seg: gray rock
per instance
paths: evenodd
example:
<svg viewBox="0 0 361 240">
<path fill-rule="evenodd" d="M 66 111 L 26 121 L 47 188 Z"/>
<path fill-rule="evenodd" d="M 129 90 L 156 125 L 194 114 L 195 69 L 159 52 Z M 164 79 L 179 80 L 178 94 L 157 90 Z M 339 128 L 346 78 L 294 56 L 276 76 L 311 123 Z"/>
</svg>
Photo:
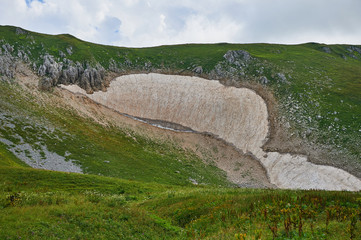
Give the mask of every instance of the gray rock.
<svg viewBox="0 0 361 240">
<path fill-rule="evenodd" d="M 224 75 L 223 71 L 222 66 L 221 64 L 218 64 L 216 65 L 214 71 L 215 69 L 215 74 L 220 77 L 225 77 L 222 75 Z"/>
<path fill-rule="evenodd" d="M 280 82 L 285 83 L 287 82 L 287 79 L 283 73 L 277 73 L 277 78 Z"/>
<path fill-rule="evenodd" d="M 230 50 L 223 56 L 229 63 L 238 65 L 240 61 L 241 62 L 249 62 L 252 58 L 250 54 L 247 51 L 243 50 Z"/>
<path fill-rule="evenodd" d="M 38 70 L 38 75 L 43 76 L 46 74 L 46 66 L 44 65 L 40 65 L 39 69 Z"/>
<path fill-rule="evenodd" d="M 105 75 L 105 71 L 103 67 L 99 65 L 98 65 L 94 68 L 88 66 L 84 71 L 80 78 L 79 86 L 84 89 L 88 92 L 92 92 L 95 90 L 103 90 L 105 87 L 104 79 Z"/>
<path fill-rule="evenodd" d="M 349 54 L 349 56 L 355 59 L 359 59 L 353 54 Z"/>
<path fill-rule="evenodd" d="M 61 73 L 59 77 L 56 82 L 53 82 L 53 86 L 59 84 L 66 84 L 64 85 L 72 84 L 76 84 L 78 85 L 89 93 L 98 90 L 104 90 L 106 85 L 104 80 L 105 76 L 105 69 L 99 64 L 95 67 L 91 67 L 88 63 L 85 69 L 82 64 L 78 62 L 75 64 L 72 63 L 65 68 L 61 70 Z"/>
<path fill-rule="evenodd" d="M 17 54 L 18 58 L 22 59 L 22 51 L 21 50 L 17 52 L 19 53 Z"/>
<path fill-rule="evenodd" d="M 151 70 L 152 65 L 153 64 L 149 61 L 147 62 L 145 62 L 145 68 L 149 70 L 150 68 Z"/>
<path fill-rule="evenodd" d="M 80 62 L 76 62 L 76 68 L 78 69 L 79 75 L 81 72 L 81 75 L 84 71 L 84 68 L 82 64 Z"/>
<path fill-rule="evenodd" d="M 266 76 L 261 76 L 260 81 L 260 83 L 265 85 L 268 84 L 269 81 Z"/>
<path fill-rule="evenodd" d="M 202 74 L 203 73 L 203 69 L 202 66 L 199 66 L 195 67 L 192 71 L 198 74 Z"/>
<path fill-rule="evenodd" d="M 38 72 L 39 75 L 42 76 L 48 75 L 49 76 L 54 80 L 56 80 L 60 77 L 62 68 L 62 64 L 61 63 L 57 63 L 54 59 L 54 57 L 48 54 L 47 54 L 42 58 L 44 59 L 44 63 L 39 67 Z"/>
<path fill-rule="evenodd" d="M 67 53 L 70 55 L 72 55 L 72 46 L 68 46 L 70 47 L 66 48 Z"/>
<path fill-rule="evenodd" d="M 61 75 L 59 79 L 59 82 L 65 84 L 76 84 L 78 79 L 79 79 L 79 71 L 77 67 L 73 66 L 68 66 L 68 68 L 67 69 L 63 69 Z"/>
<path fill-rule="evenodd" d="M 3 45 L 2 46 L 3 50 L 4 48 L 5 54 L 7 53 L 10 53 L 14 51 L 13 45 L 12 47 L 11 45 L 7 43 Z"/>
<path fill-rule="evenodd" d="M 322 51 L 324 51 L 326 53 L 331 53 L 331 49 L 330 48 L 325 46 L 326 47 L 322 47 Z"/>
<path fill-rule="evenodd" d="M 2 75 L 10 79 L 14 78 L 15 74 L 16 63 L 14 57 L 10 56 L 12 55 L 5 54 L 7 55 L 0 55 L 0 75 Z"/>
<path fill-rule="evenodd" d="M 105 90 L 108 83 L 105 79 L 105 70 L 99 63 L 95 67 L 88 64 L 82 64 L 78 62 L 75 63 L 68 59 L 64 58 L 64 63 L 59 61 L 53 56 L 47 53 L 40 57 L 44 61 L 38 65 L 36 62 L 31 63 L 33 70 L 41 77 L 38 84 L 40 89 L 49 90 L 58 84 L 77 84 L 88 92 L 100 90 Z M 0 65 L 0 74 L 4 80 L 14 78 L 17 61 L 20 60 L 26 62 L 30 61 L 29 55 L 23 50 L 19 50 L 13 55 L 14 47 L 7 43 L 1 44 Z M 117 68 L 117 64 L 114 60 L 110 63 L 114 65 L 111 70 L 119 72 L 122 71 Z M 66 50 L 69 55 L 72 54 L 72 47 L 68 47 Z M 59 55 L 63 57 L 67 55 L 59 50 Z M 151 67 L 151 63 L 147 63 L 147 67 Z"/>
<path fill-rule="evenodd" d="M 60 51 L 59 50 L 59 55 L 61 58 L 65 58 L 66 56 L 66 54 L 64 52 Z"/>
<path fill-rule="evenodd" d="M 28 32 L 20 28 L 16 28 L 15 33 L 16 31 L 16 35 L 23 35 L 28 33 Z"/>
<path fill-rule="evenodd" d="M 353 46 L 351 48 L 358 53 L 361 54 L 361 48 L 360 48 Z"/>
<path fill-rule="evenodd" d="M 22 50 L 19 50 L 17 55 L 19 59 L 23 60 L 25 62 L 29 62 L 29 58 L 27 54 Z"/>
</svg>

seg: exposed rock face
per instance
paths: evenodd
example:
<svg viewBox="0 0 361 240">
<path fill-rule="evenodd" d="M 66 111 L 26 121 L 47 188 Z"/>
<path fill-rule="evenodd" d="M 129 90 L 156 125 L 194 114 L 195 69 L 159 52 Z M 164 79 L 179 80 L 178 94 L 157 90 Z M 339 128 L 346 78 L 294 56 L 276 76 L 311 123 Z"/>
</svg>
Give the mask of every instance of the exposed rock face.
<svg viewBox="0 0 361 240">
<path fill-rule="evenodd" d="M 10 53 L 14 51 L 13 45 L 12 47 L 11 45 L 7 43 L 3 45 L 2 46 L 3 50 L 4 48 L 5 53 Z"/>
<path fill-rule="evenodd" d="M 84 69 L 83 65 L 78 62 L 74 63 L 69 60 L 64 59 L 68 67 L 65 67 L 63 62 L 59 63 L 55 61 L 53 56 L 46 54 L 44 57 L 44 63 L 38 67 L 38 73 L 39 76 L 43 77 L 39 83 L 41 89 L 47 90 L 54 86 L 58 84 L 77 84 L 88 92 L 92 92 L 94 90 L 105 90 L 107 84 L 104 79 L 105 75 L 105 69 L 101 65 L 97 64 L 96 67 L 92 67 L 88 64 Z"/>
<path fill-rule="evenodd" d="M 59 84 L 77 84 L 89 93 L 99 90 L 105 90 L 109 83 L 105 78 L 106 71 L 99 63 L 94 66 L 86 63 L 82 64 L 78 62 L 74 63 L 74 62 L 66 58 L 66 54 L 71 55 L 73 50 L 71 46 L 66 49 L 66 53 L 59 51 L 59 55 L 63 58 L 62 60 L 58 59 L 51 55 L 47 54 L 41 57 L 42 64 L 38 65 L 34 62 L 31 62 L 30 58 L 31 52 L 19 49 L 15 51 L 13 46 L 8 43 L 3 43 L 0 49 L 0 74 L 2 78 L 11 79 L 15 76 L 16 67 L 19 62 L 32 63 L 33 70 L 40 76 L 39 85 L 40 89 L 49 90 L 53 87 Z M 17 35 L 27 34 L 27 32 L 19 28 L 15 31 Z"/>
<path fill-rule="evenodd" d="M 351 52 L 355 51 L 356 52 L 360 54 L 361 54 L 361 48 L 359 48 L 355 46 L 350 46 L 349 48 L 348 46 L 348 51 Z"/>
<path fill-rule="evenodd" d="M 245 65 L 244 64 L 244 62 L 247 62 L 251 60 L 252 58 L 250 54 L 247 51 L 243 50 L 239 50 L 233 51 L 235 50 L 229 50 L 224 56 L 224 57 L 229 63 L 238 65 L 239 66 Z"/>
<path fill-rule="evenodd" d="M 299 155 L 283 154 L 276 152 L 266 152 L 261 148 L 267 140 L 269 127 L 267 107 L 265 101 L 253 91 L 243 88 L 226 87 L 217 82 L 194 77 L 175 76 L 156 74 L 139 74 L 122 76 L 110 84 L 107 92 L 96 92 L 87 96 L 97 102 L 123 113 L 138 117 L 161 120 L 175 123 L 189 127 L 198 132 L 208 132 L 225 140 L 244 152 L 252 155 L 260 161 L 267 170 L 271 183 L 281 188 L 320 189 L 335 190 L 361 190 L 361 181 L 343 170 L 328 166 L 315 165 L 307 161 L 307 157 Z M 69 90 L 85 94 L 85 91 L 74 85 L 65 87 Z"/>
<path fill-rule="evenodd" d="M 27 31 L 20 28 L 16 28 L 16 34 L 19 35 L 23 35 L 29 33 Z"/>
<path fill-rule="evenodd" d="M 13 78 L 15 69 L 15 65 L 11 57 L 4 55 L 0 55 L 0 74 L 3 75 L 4 75 L 9 78 Z"/>
<path fill-rule="evenodd" d="M 38 75 L 43 76 L 47 75 L 46 74 L 50 76 L 50 78 L 54 79 L 54 80 L 59 78 L 61 69 L 62 69 L 62 64 L 58 64 L 51 55 L 45 55 L 44 58 L 44 63 L 41 65 L 40 66 L 38 70 Z"/>
<path fill-rule="evenodd" d="M 110 80 L 106 76 L 123 73 L 129 71 L 145 71 L 149 72 L 156 71 L 160 72 L 165 71 L 170 71 L 169 67 L 162 66 L 161 68 L 154 66 L 149 60 L 137 65 L 137 61 L 134 63 L 125 56 L 121 61 L 110 58 L 107 70 L 100 63 L 74 62 L 68 58 L 73 54 L 73 48 L 69 46 L 63 50 L 59 50 L 59 55 L 56 57 L 45 52 L 40 58 L 34 59 L 29 48 L 26 48 L 14 50 L 15 47 L 3 41 L 0 54 L 1 58 L 0 67 L 0 73 L 9 79 L 14 78 L 15 61 L 21 61 L 31 64 L 33 70 L 41 77 L 39 81 L 39 88 L 43 90 L 49 90 L 53 87 L 59 84 L 75 84 L 81 87 L 88 93 L 101 90 L 105 92 Z M 204 74 L 211 78 L 218 79 L 229 79 L 229 81 L 236 81 L 242 78 L 246 78 L 252 69 L 256 62 L 263 71 L 264 65 L 261 64 L 245 50 L 229 50 L 224 55 L 224 60 L 215 65 L 214 69 L 208 72 L 204 70 L 202 66 L 198 66 L 194 64 L 189 68 L 194 74 L 199 75 Z M 17 35 L 30 34 L 19 28 Z M 263 74 L 261 70 L 258 77 Z M 44 44 L 41 45 L 44 50 Z M 263 81 L 265 85 L 267 81 Z"/>
<path fill-rule="evenodd" d="M 103 68 L 102 67 L 98 65 L 97 68 L 89 68 L 85 69 L 83 73 L 81 75 L 80 82 L 79 86 L 88 91 L 90 91 L 100 89 L 105 89 L 105 87 L 103 81 L 104 76 L 105 72 Z"/>
<path fill-rule="evenodd" d="M 264 76 L 268 79 L 273 80 L 273 76 L 272 67 L 264 61 L 261 61 L 255 57 L 251 56 L 251 54 L 244 50 L 228 50 L 223 56 L 224 60 L 217 63 L 211 71 L 207 74 L 209 78 L 216 79 L 222 79 L 227 81 L 231 81 L 229 85 L 233 85 L 232 82 L 245 81 L 252 81 L 255 79 L 260 79 L 264 84 Z"/>
<path fill-rule="evenodd" d="M 0 50 L 0 75 L 2 75 L 8 78 L 13 78 L 15 73 L 16 66 L 16 62 L 14 57 L 10 54 L 13 50 L 13 49 L 9 44 L 5 44 L 3 45 L 2 46 L 2 50 Z"/>
</svg>

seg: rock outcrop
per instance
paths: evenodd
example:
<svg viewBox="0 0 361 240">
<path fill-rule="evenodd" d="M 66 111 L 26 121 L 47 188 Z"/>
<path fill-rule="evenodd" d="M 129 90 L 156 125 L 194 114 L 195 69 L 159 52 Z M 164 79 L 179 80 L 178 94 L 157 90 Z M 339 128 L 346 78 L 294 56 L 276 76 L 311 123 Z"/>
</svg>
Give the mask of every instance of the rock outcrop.
<svg viewBox="0 0 361 240">
<path fill-rule="evenodd" d="M 54 86 L 58 84 L 76 84 L 78 85 L 89 93 L 94 91 L 101 90 L 105 90 L 108 83 L 105 82 L 105 69 L 98 63 L 94 68 L 88 64 L 84 67 L 81 63 L 78 62 L 74 63 L 70 60 L 64 59 L 64 62 L 60 62 L 55 61 L 53 56 L 47 54 L 43 57 L 44 61 L 43 64 L 39 66 L 38 71 L 38 75 L 42 77 L 41 81 L 38 83 L 41 89 L 47 90 Z"/>
<path fill-rule="evenodd" d="M 13 52 L 13 46 L 12 48 L 9 44 L 5 44 L 3 45 L 2 46 L 2 50 L 0 47 L 0 75 L 10 79 L 14 78 L 16 67 L 16 61 L 14 57 L 10 54 Z"/>
<path fill-rule="evenodd" d="M 252 60 L 252 58 L 250 54 L 247 51 L 243 50 L 229 50 L 224 56 L 224 57 L 229 63 L 234 64 L 238 66 L 243 66 L 251 60 Z"/>
<path fill-rule="evenodd" d="M 37 60 L 31 59 L 31 51 L 22 49 L 15 50 L 14 46 L 13 46 L 8 43 L 3 43 L 0 49 L 0 75 L 5 79 L 13 79 L 15 75 L 16 67 L 19 62 L 27 63 L 31 65 L 33 70 L 40 76 L 39 85 L 40 89 L 45 90 L 49 90 L 53 87 L 59 84 L 76 84 L 78 85 L 89 93 L 100 90 L 105 91 L 109 83 L 109 81 L 105 78 L 106 72 L 103 66 L 98 63 L 92 64 L 87 63 L 73 62 L 65 57 L 71 55 L 73 50 L 71 46 L 66 49 L 66 53 L 60 51 L 59 54 L 63 59 L 57 58 L 47 53 L 40 57 L 40 64 L 36 64 Z M 26 34 L 28 33 L 20 29 L 16 34 Z"/>
</svg>

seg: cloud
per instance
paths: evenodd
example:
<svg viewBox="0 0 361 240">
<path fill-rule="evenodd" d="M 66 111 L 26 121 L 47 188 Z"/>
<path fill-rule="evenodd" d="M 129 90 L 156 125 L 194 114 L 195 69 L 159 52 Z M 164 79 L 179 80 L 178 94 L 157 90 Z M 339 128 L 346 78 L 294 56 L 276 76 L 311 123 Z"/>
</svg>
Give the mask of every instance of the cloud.
<svg viewBox="0 0 361 240">
<path fill-rule="evenodd" d="M 230 42 L 239 43 L 261 42 L 284 43 L 322 42 L 329 43 L 344 43 L 361 44 L 361 30 L 359 26 L 361 19 L 361 1 L 357 0 L 257 0 L 226 0 L 222 1 L 214 0 L 176 0 L 172 1 L 162 0 L 11 0 L 0 0 L 0 25 L 16 25 L 34 31 L 53 34 L 69 33 L 84 40 L 105 44 L 124 46 L 149 46 L 165 44 L 190 43 Z"/>
<path fill-rule="evenodd" d="M 43 3 L 44 3 L 44 0 L 25 0 L 26 3 L 28 7 L 30 6 L 33 1 L 37 1 Z"/>
<path fill-rule="evenodd" d="M 351 0 L 337 1 L 339 0 L 294 0 L 290 1 L 280 0 L 272 1 L 254 0 L 253 5 L 247 5 L 247 23 L 244 30 L 249 32 L 248 41 L 260 41 L 261 38 L 266 42 L 297 43 L 307 41 L 318 41 L 332 43 L 337 43 L 340 39 L 342 43 L 360 43 L 359 37 L 361 32 L 358 25 L 361 21 L 361 16 L 359 12 L 361 9 L 361 1 Z M 254 9 L 257 5 L 258 9 Z"/>
</svg>

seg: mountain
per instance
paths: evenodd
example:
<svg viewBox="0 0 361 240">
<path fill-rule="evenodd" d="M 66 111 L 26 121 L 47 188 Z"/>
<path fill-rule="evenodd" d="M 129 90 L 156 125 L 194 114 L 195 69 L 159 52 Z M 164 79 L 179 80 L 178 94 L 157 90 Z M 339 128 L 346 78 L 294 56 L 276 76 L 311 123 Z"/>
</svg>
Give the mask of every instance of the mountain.
<svg viewBox="0 0 361 240">
<path fill-rule="evenodd" d="M 318 181 L 314 178 L 325 165 L 342 169 L 356 177 L 355 190 L 360 177 L 361 101 L 361 46 L 310 43 L 297 45 L 253 44 L 193 44 L 144 48 L 124 48 L 88 43 L 69 35 L 48 35 L 31 32 L 17 27 L 1 26 L 0 31 L 0 154 L 2 223 L 1 238 L 115 238 L 212 238 L 233 237 L 244 240 L 248 236 L 267 238 L 298 235 L 313 238 L 349 229 L 336 237 L 344 239 L 361 231 L 356 225 L 359 215 L 360 193 L 283 190 L 277 188 L 318 188 L 301 182 Z M 266 165 L 274 154 L 297 159 L 306 156 L 309 174 L 290 182 L 287 168 Z M 240 121 L 243 115 L 230 102 L 218 100 L 233 96 L 229 91 L 236 91 L 234 99 L 247 93 L 252 104 L 258 106 L 249 109 L 244 122 Z M 197 121 L 183 117 L 196 111 L 186 111 L 201 102 L 202 108 L 218 106 L 229 110 L 221 112 L 211 121 L 207 119 L 208 110 L 201 113 Z M 116 83 L 124 90 L 133 89 L 128 98 L 114 100 L 113 90 Z M 330 175 L 330 189 L 337 189 L 339 182 L 350 180 L 353 176 L 337 179 Z M 177 117 L 171 118 L 169 112 L 178 112 L 169 107 L 173 103 L 186 109 Z M 233 135 L 248 131 L 255 131 L 254 148 L 248 135 Z M 129 112 L 120 111 L 117 107 L 121 101 L 129 105 Z M 145 77 L 142 81 L 127 80 L 128 76 Z M 245 98 L 236 105 L 248 110 Z M 209 83 L 214 84 L 213 95 L 207 95 Z M 160 100 L 149 107 L 155 93 Z M 264 125 L 265 129 L 261 139 L 258 128 Z M 344 176 L 337 170 L 335 177 Z M 219 122 L 211 132 L 209 127 Z M 149 109 L 149 115 L 141 115 Z M 328 228 L 329 223 L 336 227 Z"/>
</svg>

